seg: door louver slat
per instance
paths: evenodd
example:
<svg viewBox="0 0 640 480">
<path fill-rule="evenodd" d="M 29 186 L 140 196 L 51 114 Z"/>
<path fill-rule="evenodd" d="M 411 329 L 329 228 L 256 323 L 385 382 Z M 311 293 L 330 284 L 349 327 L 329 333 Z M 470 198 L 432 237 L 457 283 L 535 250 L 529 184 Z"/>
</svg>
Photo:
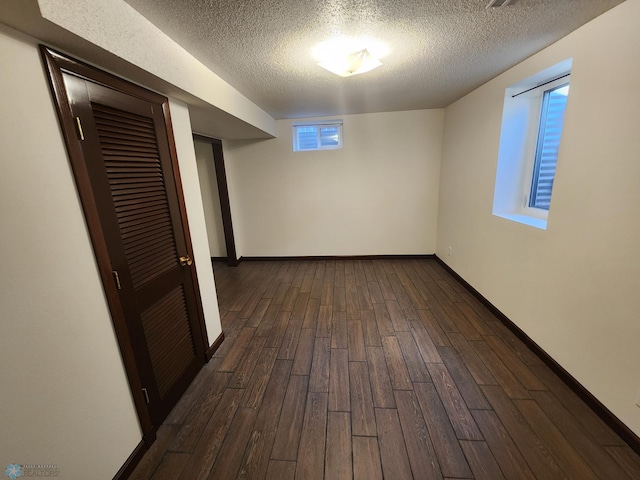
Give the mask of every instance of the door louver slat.
<svg viewBox="0 0 640 480">
<path fill-rule="evenodd" d="M 149 182 L 155 180 L 158 184 L 162 185 L 162 176 L 158 173 L 153 173 L 141 171 L 139 172 L 132 171 L 128 172 L 110 172 L 110 176 L 112 179 L 112 185 L 138 183 Z M 131 175 L 136 175 L 136 177 L 132 178 Z"/>
<path fill-rule="evenodd" d="M 186 302 L 183 288 L 180 286 L 172 291 L 146 311 L 141 314 L 141 319 L 159 392 L 162 397 L 175 382 L 189 365 L 195 355 L 195 351 L 189 326 Z"/>
<path fill-rule="evenodd" d="M 142 248 L 147 243 L 139 237 L 144 236 L 151 238 L 166 232 L 166 226 L 163 224 L 156 226 L 152 229 L 140 231 L 136 231 L 135 229 L 131 229 L 127 234 L 122 236 L 126 248 L 131 248 L 135 247 L 135 244 L 139 244 Z"/>
<path fill-rule="evenodd" d="M 129 152 L 118 150 L 108 149 L 104 148 L 103 151 L 109 154 L 109 156 L 114 158 L 114 160 L 124 160 L 126 161 L 131 158 L 134 158 L 136 161 L 143 162 L 155 163 L 157 157 L 152 153 L 133 152 Z"/>
<path fill-rule="evenodd" d="M 150 281 L 169 271 L 177 265 L 177 250 L 172 228 L 169 207 L 162 175 L 162 168 L 157 147 L 153 121 L 145 117 L 123 112 L 97 103 L 92 103 L 99 139 L 118 220 L 126 257 L 128 261 L 134 289 L 138 289 Z M 147 250 L 148 245 L 157 237 L 165 238 L 164 248 Z"/>
<path fill-rule="evenodd" d="M 122 125 L 114 122 L 106 122 L 102 121 L 98 123 L 100 123 L 101 129 L 105 132 L 105 136 L 115 136 L 125 134 L 129 134 L 130 130 L 122 127 Z M 139 136 L 150 139 L 153 139 L 154 137 L 152 133 L 145 130 L 136 129 L 134 128 L 135 131 L 138 132 Z"/>
<path fill-rule="evenodd" d="M 156 245 L 163 244 L 170 242 L 170 236 L 157 236 L 153 240 L 149 242 L 148 246 L 140 246 L 136 248 L 131 249 L 130 254 L 131 252 L 131 258 L 134 262 L 138 255 L 142 254 L 148 249 L 155 248 Z"/>
<path fill-rule="evenodd" d="M 129 134 L 129 130 L 113 122 L 112 123 L 100 122 L 101 127 L 104 132 L 106 137 L 111 138 L 117 138 L 121 136 L 125 136 Z M 140 138 L 145 138 L 149 141 L 153 143 L 154 139 L 153 133 L 145 130 L 147 129 L 137 129 L 133 126 Z"/>
<path fill-rule="evenodd" d="M 148 186 L 144 187 L 140 186 L 132 186 L 132 188 L 127 188 L 126 189 L 127 185 L 121 186 L 117 183 L 113 185 L 113 196 L 132 195 L 149 193 L 158 192 L 164 191 L 161 185 L 154 185 L 155 181 Z M 118 197 L 113 199 L 118 202 L 119 201 Z"/>
<path fill-rule="evenodd" d="M 120 202 L 118 207 L 117 214 L 119 216 L 124 216 L 131 213 L 129 212 L 138 210 L 138 203 L 133 201 L 129 201 L 127 202 Z M 152 208 L 158 206 L 158 205 L 162 207 L 163 203 L 161 199 L 152 200 L 145 202 L 146 208 Z"/>
<path fill-rule="evenodd" d="M 164 212 L 152 212 L 148 213 L 139 215 L 132 215 L 128 217 L 122 218 L 119 223 L 122 229 L 132 230 L 136 229 L 138 230 L 146 228 L 156 224 L 162 222 L 164 216 Z"/>
<path fill-rule="evenodd" d="M 117 217 L 125 221 L 128 217 L 133 216 L 137 213 L 136 210 L 130 209 L 121 209 L 117 213 Z M 157 212 L 162 210 L 162 205 L 154 205 L 152 204 L 140 210 L 144 210 L 144 213 L 153 214 Z"/>
<path fill-rule="evenodd" d="M 140 159 L 136 161 L 131 159 L 118 159 L 114 156 L 110 165 L 109 170 L 110 171 L 116 172 L 120 171 L 129 172 L 137 168 L 141 168 L 147 171 L 149 162 L 145 159 Z M 158 169 L 158 173 L 162 172 Z"/>
</svg>

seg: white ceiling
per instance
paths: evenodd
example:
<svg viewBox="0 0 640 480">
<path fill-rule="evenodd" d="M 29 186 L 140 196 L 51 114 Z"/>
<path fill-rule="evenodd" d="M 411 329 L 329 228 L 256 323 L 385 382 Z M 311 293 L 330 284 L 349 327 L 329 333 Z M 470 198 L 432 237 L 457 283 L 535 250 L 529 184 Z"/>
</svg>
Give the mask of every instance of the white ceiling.
<svg viewBox="0 0 640 480">
<path fill-rule="evenodd" d="M 507 69 L 554 42 L 624 0 L 514 0 L 506 7 L 485 9 L 490 0 L 253 0 L 125 0 L 208 67 L 275 118 L 282 118 L 435 108 L 446 106 Z M 368 36 L 386 43 L 391 50 L 380 68 L 366 74 L 343 78 L 334 75 L 316 65 L 312 52 L 315 45 L 335 35 Z"/>
</svg>

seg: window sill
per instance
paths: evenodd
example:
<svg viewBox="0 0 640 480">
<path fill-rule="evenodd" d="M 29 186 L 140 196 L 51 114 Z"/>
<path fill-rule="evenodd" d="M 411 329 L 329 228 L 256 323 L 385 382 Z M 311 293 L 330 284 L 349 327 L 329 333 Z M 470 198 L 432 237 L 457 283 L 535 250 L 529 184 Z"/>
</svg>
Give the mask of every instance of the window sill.
<svg viewBox="0 0 640 480">
<path fill-rule="evenodd" d="M 493 215 L 512 221 L 527 225 L 536 228 L 544 230 L 548 229 L 547 228 L 547 220 L 542 218 L 534 217 L 522 214 L 515 214 L 493 213 Z"/>
</svg>

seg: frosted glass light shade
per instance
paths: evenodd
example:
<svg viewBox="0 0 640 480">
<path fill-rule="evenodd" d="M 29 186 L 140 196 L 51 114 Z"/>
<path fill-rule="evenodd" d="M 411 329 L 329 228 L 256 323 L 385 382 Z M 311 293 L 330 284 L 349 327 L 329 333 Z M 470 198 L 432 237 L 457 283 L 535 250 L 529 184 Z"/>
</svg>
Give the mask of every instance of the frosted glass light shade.
<svg viewBox="0 0 640 480">
<path fill-rule="evenodd" d="M 382 65 L 379 60 L 371 55 L 366 48 L 355 52 L 342 55 L 337 55 L 319 62 L 318 65 L 333 73 L 342 77 L 347 77 L 367 72 L 372 70 Z"/>
</svg>

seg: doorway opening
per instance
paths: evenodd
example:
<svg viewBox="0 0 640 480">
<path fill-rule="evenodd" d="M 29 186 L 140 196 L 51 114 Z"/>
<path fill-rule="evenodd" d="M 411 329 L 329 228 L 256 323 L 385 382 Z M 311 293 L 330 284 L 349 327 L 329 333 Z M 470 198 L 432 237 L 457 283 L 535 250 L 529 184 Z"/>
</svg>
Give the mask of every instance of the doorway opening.
<svg viewBox="0 0 640 480">
<path fill-rule="evenodd" d="M 229 266 L 234 267 L 238 265 L 233 228 L 226 173 L 222 144 L 221 140 L 212 138 L 197 134 L 193 134 L 194 143 L 205 212 L 205 218 L 212 260 L 225 260 Z"/>
</svg>

